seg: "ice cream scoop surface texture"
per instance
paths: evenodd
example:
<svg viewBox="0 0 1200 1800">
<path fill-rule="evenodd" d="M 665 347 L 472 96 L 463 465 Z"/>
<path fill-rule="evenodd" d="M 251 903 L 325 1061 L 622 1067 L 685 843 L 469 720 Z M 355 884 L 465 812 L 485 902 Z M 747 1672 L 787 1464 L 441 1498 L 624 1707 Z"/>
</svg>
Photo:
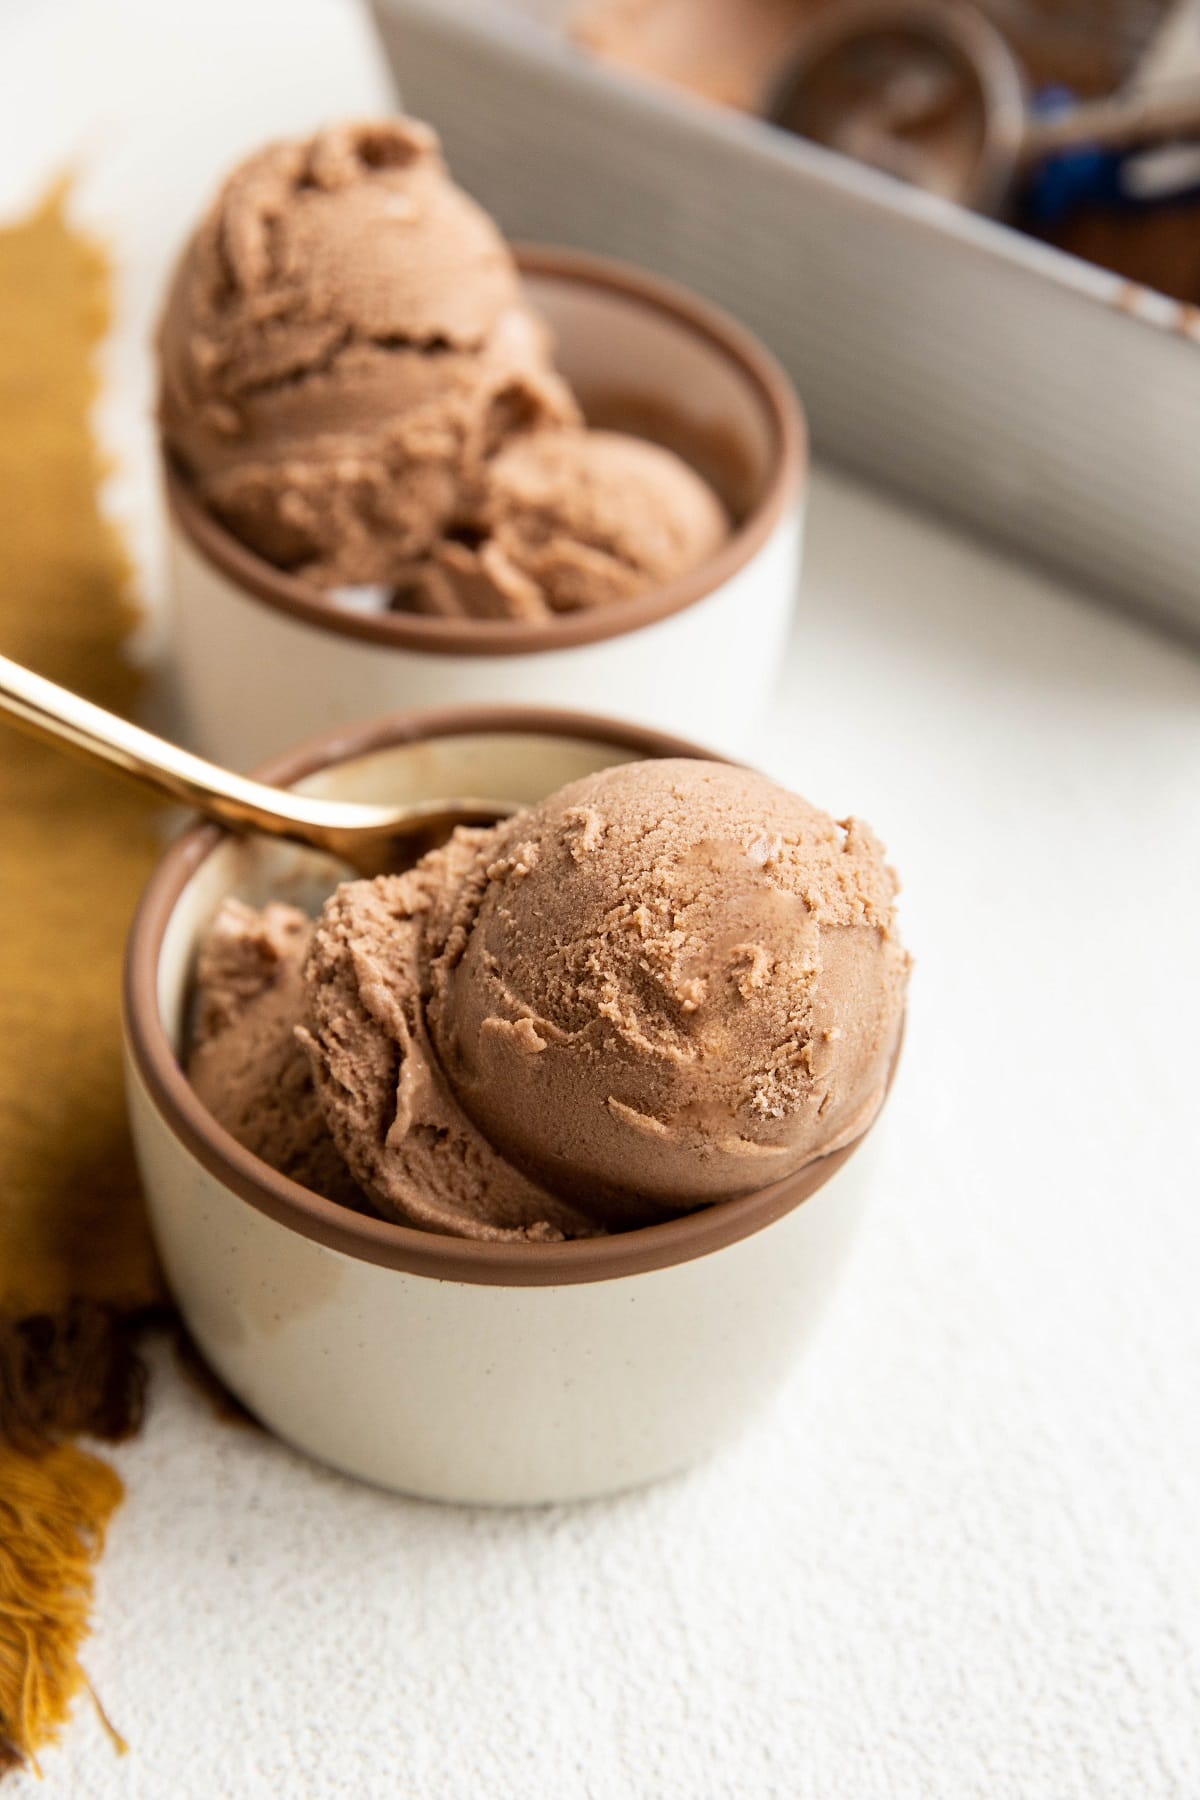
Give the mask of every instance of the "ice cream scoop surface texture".
<svg viewBox="0 0 1200 1800">
<path fill-rule="evenodd" d="M 428 1230 L 480 1238 L 547 1241 L 639 1227 L 765 1187 L 852 1142 L 870 1126 L 885 1093 L 901 1027 L 908 967 L 895 922 L 896 879 L 868 826 L 836 820 L 756 773 L 727 764 L 665 758 L 617 765 L 587 777 L 493 828 L 461 830 L 407 873 L 341 885 L 312 924 L 291 908 L 225 906 L 200 957 L 199 1028 L 189 1070 L 201 1096 L 232 1133 L 275 1166 L 329 1194 L 345 1175 L 382 1215 Z"/>
<path fill-rule="evenodd" d="M 625 601 L 698 566 L 726 539 L 731 522 L 714 491 L 675 452 L 618 432 L 589 431 L 567 382 L 556 372 L 550 331 L 525 300 L 513 255 L 491 219 L 449 178 L 435 133 L 416 120 L 392 119 L 333 126 L 305 140 L 272 144 L 233 170 L 183 251 L 168 293 L 160 331 L 160 422 L 166 452 L 205 510 L 260 558 L 320 591 L 377 587 L 392 608 L 454 619 L 552 623 L 557 615 Z"/>
</svg>

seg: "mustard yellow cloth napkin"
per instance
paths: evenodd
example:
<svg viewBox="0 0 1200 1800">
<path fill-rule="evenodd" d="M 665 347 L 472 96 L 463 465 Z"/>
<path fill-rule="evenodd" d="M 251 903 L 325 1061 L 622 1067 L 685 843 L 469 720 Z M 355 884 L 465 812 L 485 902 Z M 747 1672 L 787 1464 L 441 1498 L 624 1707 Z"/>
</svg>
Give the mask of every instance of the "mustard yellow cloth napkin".
<svg viewBox="0 0 1200 1800">
<path fill-rule="evenodd" d="M 121 783 L 0 725 L 0 1770 L 31 1758 L 55 1734 L 85 1679 L 76 1656 L 88 1623 L 93 1563 L 122 1488 L 110 1466 L 72 1441 L 79 1433 L 116 1438 L 136 1428 L 143 1376 L 136 1352 L 137 1326 L 163 1298 L 126 1134 L 119 1048 L 120 964 L 127 923 L 156 851 L 153 808 Z M 120 712 L 133 706 L 138 680 L 124 650 L 132 623 L 128 566 L 96 498 L 102 470 L 89 427 L 97 351 L 108 317 L 109 271 L 100 251 L 69 228 L 60 193 L 24 223 L 0 232 L 0 651 Z"/>
</svg>

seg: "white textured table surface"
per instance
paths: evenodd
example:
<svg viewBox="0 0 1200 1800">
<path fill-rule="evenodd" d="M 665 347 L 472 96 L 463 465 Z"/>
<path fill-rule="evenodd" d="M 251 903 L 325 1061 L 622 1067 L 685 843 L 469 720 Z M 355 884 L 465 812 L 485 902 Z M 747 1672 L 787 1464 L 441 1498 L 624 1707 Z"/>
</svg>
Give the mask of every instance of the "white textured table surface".
<svg viewBox="0 0 1200 1800">
<path fill-rule="evenodd" d="M 877 1205 L 825 1334 L 776 1405 L 716 1462 L 652 1491 L 579 1509 L 497 1514 L 406 1503 L 321 1472 L 261 1435 L 218 1423 L 165 1357 L 157 1363 L 146 1432 L 116 1457 L 130 1490 L 102 1567 L 89 1673 L 133 1750 L 118 1762 L 85 1704 L 40 1787 L 23 1777 L 10 1792 L 102 1800 L 402 1795 L 411 1800 L 782 1797 L 786 1800 L 1195 1800 L 1200 1793 L 1200 1217 L 1194 1096 L 1200 963 L 1200 664 L 1179 648 L 825 472 L 815 482 L 806 588 L 767 755 L 772 770 L 835 811 L 858 809 L 879 827 L 904 873 L 906 933 L 917 957 L 905 1067 L 890 1109 Z M 352 17 L 334 0 L 295 0 L 284 10 L 322 46 L 319 80 L 259 54 L 279 6 L 211 0 L 206 18 L 243 21 L 220 112 L 194 101 L 187 115 L 218 165 L 257 133 L 371 103 L 375 76 Z M 154 269 L 137 229 L 115 367 L 137 391 L 136 342 Z M 44 15 L 21 0 L 0 31 L 23 19 L 25 56 L 44 54 Z M 114 38 L 128 59 L 147 0 L 121 0 Z M 204 184 L 196 138 L 178 187 L 185 213 Z M 125 162 L 122 205 L 132 206 L 145 156 Z M 136 445 L 139 426 L 116 405 L 112 436 Z M 84 210 L 115 217 L 101 185 Z"/>
</svg>

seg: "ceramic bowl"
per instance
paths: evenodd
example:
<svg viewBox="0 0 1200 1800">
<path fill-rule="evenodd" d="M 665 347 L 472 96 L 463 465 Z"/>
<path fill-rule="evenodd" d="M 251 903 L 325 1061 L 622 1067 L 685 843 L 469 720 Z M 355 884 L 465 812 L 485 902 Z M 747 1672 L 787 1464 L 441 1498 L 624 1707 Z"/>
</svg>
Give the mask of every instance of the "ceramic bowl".
<svg viewBox="0 0 1200 1800">
<path fill-rule="evenodd" d="M 436 704 L 533 703 L 616 709 L 635 721 L 673 731 L 703 717 L 710 742 L 731 753 L 748 753 L 779 665 L 799 574 L 807 442 L 799 401 L 774 359 L 732 319 L 676 287 L 614 262 L 563 251 L 526 250 L 518 255 L 527 300 L 550 322 L 559 363 L 592 421 L 664 440 L 714 483 L 738 524 L 719 553 L 682 578 L 627 603 L 539 622 L 449 620 L 403 613 L 354 611 L 252 554 L 199 505 L 180 473 L 166 466 L 174 679 L 187 740 L 208 756 L 243 769 L 318 730 L 336 729 L 377 712 Z"/>
<path fill-rule="evenodd" d="M 293 899 L 314 909 L 339 876 L 338 866 L 317 855 L 262 840 L 242 842 L 208 826 L 191 829 L 168 850 L 150 881 L 131 931 L 126 980 L 128 1096 L 145 1191 L 168 1283 L 201 1350 L 230 1389 L 275 1433 L 314 1457 L 368 1481 L 427 1498 L 484 1503 L 535 1503 L 583 1498 L 643 1483 L 688 1465 L 728 1439 L 777 1386 L 822 1314 L 861 1215 L 875 1133 L 758 1192 L 652 1227 L 596 1239 L 538 1245 L 464 1241 L 357 1214 L 278 1175 L 226 1135 L 198 1100 L 181 1071 L 196 946 L 224 897 Z M 273 779 L 326 795 L 378 801 L 466 791 L 530 802 L 591 771 L 629 758 L 706 754 L 675 738 L 586 716 L 518 709 L 465 709 L 386 720 L 299 750 L 264 771 Z"/>
</svg>

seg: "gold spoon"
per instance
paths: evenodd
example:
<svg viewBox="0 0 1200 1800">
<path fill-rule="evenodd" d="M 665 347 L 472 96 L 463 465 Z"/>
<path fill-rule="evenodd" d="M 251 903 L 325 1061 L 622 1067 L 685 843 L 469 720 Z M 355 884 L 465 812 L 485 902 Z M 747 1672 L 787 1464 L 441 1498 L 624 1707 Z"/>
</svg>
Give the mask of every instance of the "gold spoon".
<svg viewBox="0 0 1200 1800">
<path fill-rule="evenodd" d="M 317 798 L 274 787 L 224 769 L 170 743 L 0 655 L 0 713 L 31 734 L 118 770 L 134 782 L 186 805 L 237 833 L 258 832 L 322 850 L 348 863 L 359 875 L 372 876 L 410 867 L 423 851 L 444 840 L 457 825 L 489 825 L 517 810 L 516 803 L 457 797 L 386 806 Z"/>
</svg>

